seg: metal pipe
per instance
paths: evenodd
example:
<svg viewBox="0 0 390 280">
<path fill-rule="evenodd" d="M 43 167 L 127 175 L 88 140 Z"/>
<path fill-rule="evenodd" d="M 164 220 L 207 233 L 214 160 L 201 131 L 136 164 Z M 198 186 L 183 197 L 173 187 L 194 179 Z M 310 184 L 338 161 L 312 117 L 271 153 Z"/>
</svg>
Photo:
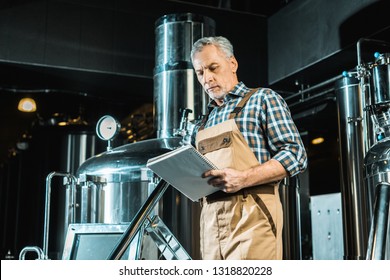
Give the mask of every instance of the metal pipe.
<svg viewBox="0 0 390 280">
<path fill-rule="evenodd" d="M 301 105 L 305 102 L 308 102 L 321 97 L 326 95 L 332 92 L 334 92 L 334 87 L 327 89 L 318 93 L 314 96 L 314 95 L 303 100 L 290 104 L 289 103 L 289 108 L 291 109 L 296 106 Z"/>
<path fill-rule="evenodd" d="M 45 205 L 44 225 L 43 240 L 43 247 L 44 259 L 48 259 L 48 250 L 49 234 L 50 212 L 51 187 L 51 181 L 53 177 L 58 176 L 67 177 L 69 181 L 71 181 L 74 185 L 76 181 L 76 179 L 74 176 L 69 173 L 51 172 L 46 178 L 46 184 Z"/>
<path fill-rule="evenodd" d="M 66 185 L 65 196 L 65 212 L 64 217 L 65 215 L 64 225 L 63 230 L 64 228 L 64 236 L 66 236 L 69 224 L 74 223 L 75 223 L 76 215 L 76 178 L 73 179 L 73 180 L 64 182 L 64 185 Z M 63 178 L 68 180 L 68 177 Z"/>
<path fill-rule="evenodd" d="M 157 203 L 162 197 L 169 185 L 168 183 L 161 179 L 156 187 L 149 196 L 145 202 L 135 216 L 131 222 L 129 226 L 120 239 L 113 250 L 107 258 L 107 260 L 120 260 L 124 254 L 127 248 L 130 244 L 146 220 L 148 216 Z"/>
<path fill-rule="evenodd" d="M 329 84 L 333 84 L 342 77 L 342 75 L 338 75 L 338 76 L 332 78 L 315 85 L 311 87 L 300 91 L 292 95 L 285 98 L 286 102 L 291 99 L 293 98 L 309 92 L 313 91 L 317 89 L 325 86 Z M 332 87 L 333 89 L 333 86 Z"/>
<path fill-rule="evenodd" d="M 364 154 L 364 139 L 362 118 L 363 114 L 362 101 L 362 95 L 359 86 L 359 81 L 353 77 L 345 77 L 336 83 L 336 97 L 337 105 L 339 145 L 340 159 L 340 177 L 343 213 L 344 245 L 344 259 L 365 259 L 366 245 L 368 238 L 368 226 L 365 221 L 367 220 L 366 194 L 363 182 L 363 174 L 362 170 Z"/>
<path fill-rule="evenodd" d="M 389 213 L 390 189 L 390 183 L 382 182 L 376 187 L 376 191 L 374 207 L 374 214 L 372 218 L 367 251 L 366 258 L 368 260 L 384 260 L 386 257 L 386 243 L 390 241 L 388 235 Z"/>
<path fill-rule="evenodd" d="M 288 178 L 285 178 L 280 185 L 279 190 L 282 206 L 283 204 L 283 218 L 284 222 L 283 231 L 282 238 L 283 236 L 283 260 L 302 260 L 301 228 L 301 213 L 300 211 L 299 178 L 296 176 Z"/>
</svg>

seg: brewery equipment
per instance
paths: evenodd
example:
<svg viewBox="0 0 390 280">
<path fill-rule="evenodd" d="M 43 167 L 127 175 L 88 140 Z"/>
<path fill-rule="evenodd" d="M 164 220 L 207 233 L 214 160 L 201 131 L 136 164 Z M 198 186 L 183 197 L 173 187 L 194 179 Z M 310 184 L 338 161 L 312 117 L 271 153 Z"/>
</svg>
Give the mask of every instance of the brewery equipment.
<svg viewBox="0 0 390 280">
<path fill-rule="evenodd" d="M 357 42 L 358 65 L 355 72 L 345 72 L 343 79 L 337 82 L 338 111 L 340 126 L 339 134 L 340 138 L 343 200 L 345 252 L 345 258 L 370 259 L 380 259 L 389 258 L 390 238 L 388 212 L 389 214 L 390 154 L 390 99 L 389 90 L 390 86 L 389 53 L 374 53 L 375 61 L 367 63 L 363 60 L 362 49 L 363 42 L 373 46 L 385 48 L 390 46 L 387 42 L 367 39 L 362 38 Z"/>
<path fill-rule="evenodd" d="M 81 165 L 76 176 L 79 178 L 81 191 L 81 204 L 77 222 L 84 223 L 93 223 L 116 224 L 127 223 L 131 222 L 132 226 L 140 222 L 136 216 L 152 194 L 156 186 L 157 181 L 152 172 L 146 168 L 147 160 L 151 157 L 157 156 L 180 146 L 181 138 L 175 137 L 161 139 L 151 139 L 125 145 L 115 148 L 91 158 Z M 137 240 L 135 242 L 141 244 L 142 240 Z M 137 251 L 137 256 L 140 256 L 141 252 Z M 148 209 L 148 215 L 152 209 Z M 138 238 L 142 238 L 141 234 Z"/>
<path fill-rule="evenodd" d="M 27 156 L 34 158 L 34 165 L 29 168 L 29 172 L 33 172 L 30 177 L 28 173 L 21 175 L 21 179 L 34 185 L 40 185 L 41 180 L 45 182 L 45 177 L 41 176 L 37 176 L 38 171 L 47 170 L 47 161 L 56 166 L 55 169 L 67 171 L 61 172 L 50 172 L 46 177 L 46 184 L 42 187 L 32 189 L 36 192 L 38 199 L 41 195 L 42 207 L 42 217 L 39 222 L 43 221 L 43 226 L 35 229 L 40 233 L 39 236 L 43 236 L 41 250 L 36 246 L 27 246 L 22 251 L 21 258 L 29 252 L 39 252 L 38 257 L 48 259 L 57 259 L 61 257 L 62 250 L 68 224 L 75 218 L 74 211 L 75 207 L 64 207 L 64 205 L 72 205 L 72 201 L 73 197 L 69 196 L 77 181 L 74 175 L 81 163 L 99 151 L 100 147 L 95 135 L 91 130 L 90 126 L 83 124 L 76 124 L 65 126 L 59 126 L 51 124 L 44 124 L 34 127 L 33 134 L 30 144 L 32 148 Z M 34 193 L 26 192 L 27 196 L 31 201 Z M 43 158 L 38 164 L 35 158 Z M 42 148 L 46 149 L 48 153 L 42 153 Z M 38 182 L 34 184 L 35 177 Z M 58 180 L 53 177 L 60 177 Z"/>
<path fill-rule="evenodd" d="M 163 16 L 155 22 L 155 38 L 156 43 L 155 54 L 154 86 L 155 124 L 157 131 L 157 137 L 162 138 L 173 137 L 180 122 L 181 110 L 186 109 L 191 109 L 189 120 L 193 120 L 206 113 L 207 98 L 197 80 L 191 61 L 190 54 L 193 43 L 198 39 L 204 36 L 212 36 L 215 32 L 215 22 L 210 18 L 204 16 L 188 13 L 181 14 L 171 14 Z"/>
<path fill-rule="evenodd" d="M 370 103 L 367 107 L 371 115 L 373 123 L 374 143 L 370 148 L 367 153 L 364 160 L 364 165 L 365 179 L 368 195 L 369 208 L 371 212 L 370 219 L 371 226 L 369 236 L 366 259 L 390 259 L 390 253 L 389 209 L 390 195 L 390 70 L 389 66 L 390 62 L 390 53 L 383 54 L 375 53 L 376 60 L 369 68 L 372 79 L 373 91 L 370 91 Z"/>
<path fill-rule="evenodd" d="M 366 251 L 366 245 L 368 232 L 366 223 L 367 217 L 365 188 L 363 186 L 363 175 L 362 170 L 364 154 L 363 104 L 363 95 L 359 86 L 359 81 L 356 77 L 347 77 L 342 78 L 336 82 L 336 96 L 339 128 L 340 162 L 340 174 L 343 212 L 344 256 L 345 259 L 363 259 Z"/>
<path fill-rule="evenodd" d="M 283 206 L 283 232 L 282 236 L 283 240 L 283 259 L 288 260 L 298 260 L 302 259 L 301 225 L 300 188 L 300 182 L 298 176 L 284 178 L 279 187 L 280 196 L 281 202 Z"/>
</svg>

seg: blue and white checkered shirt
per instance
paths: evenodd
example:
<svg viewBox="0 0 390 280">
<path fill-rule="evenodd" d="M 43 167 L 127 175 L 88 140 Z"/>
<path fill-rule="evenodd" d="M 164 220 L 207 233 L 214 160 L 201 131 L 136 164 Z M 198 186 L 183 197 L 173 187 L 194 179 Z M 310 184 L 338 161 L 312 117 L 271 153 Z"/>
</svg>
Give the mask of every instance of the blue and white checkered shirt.
<svg viewBox="0 0 390 280">
<path fill-rule="evenodd" d="M 235 119 L 238 127 L 241 132 L 260 163 L 264 163 L 272 158 L 280 162 L 291 176 L 303 171 L 307 165 L 307 158 L 305 149 L 298 130 L 291 117 L 290 111 L 285 101 L 279 94 L 272 90 L 267 88 L 259 88 L 250 98 L 239 115 Z M 240 101 L 244 95 L 251 90 L 241 82 L 236 85 L 234 89 L 225 96 L 224 103 L 220 108 L 213 100 L 208 104 L 210 112 L 205 128 L 210 127 L 228 120 L 230 114 Z"/>
</svg>

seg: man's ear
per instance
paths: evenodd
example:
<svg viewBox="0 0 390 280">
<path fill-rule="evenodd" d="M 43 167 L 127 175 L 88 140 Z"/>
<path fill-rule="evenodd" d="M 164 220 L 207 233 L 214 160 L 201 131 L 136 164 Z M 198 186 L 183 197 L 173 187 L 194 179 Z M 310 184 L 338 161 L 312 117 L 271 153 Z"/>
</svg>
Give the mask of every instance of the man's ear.
<svg viewBox="0 0 390 280">
<path fill-rule="evenodd" d="M 238 62 L 234 56 L 233 55 L 230 59 L 231 67 L 233 73 L 236 73 L 238 69 Z"/>
</svg>

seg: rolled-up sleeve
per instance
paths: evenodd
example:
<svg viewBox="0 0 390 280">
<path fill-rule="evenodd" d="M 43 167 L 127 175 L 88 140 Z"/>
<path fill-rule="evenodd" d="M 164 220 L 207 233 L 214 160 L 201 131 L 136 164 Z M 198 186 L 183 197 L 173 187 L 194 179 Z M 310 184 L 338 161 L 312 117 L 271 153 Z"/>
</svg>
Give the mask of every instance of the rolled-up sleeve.
<svg viewBox="0 0 390 280">
<path fill-rule="evenodd" d="M 307 166 L 307 155 L 299 132 L 291 116 L 291 114 L 287 104 L 281 96 L 272 90 L 268 90 L 267 94 L 263 95 L 261 116 L 263 128 L 266 132 L 267 141 L 271 152 L 272 159 L 279 161 L 289 174 L 291 177 L 305 170 Z"/>
</svg>

